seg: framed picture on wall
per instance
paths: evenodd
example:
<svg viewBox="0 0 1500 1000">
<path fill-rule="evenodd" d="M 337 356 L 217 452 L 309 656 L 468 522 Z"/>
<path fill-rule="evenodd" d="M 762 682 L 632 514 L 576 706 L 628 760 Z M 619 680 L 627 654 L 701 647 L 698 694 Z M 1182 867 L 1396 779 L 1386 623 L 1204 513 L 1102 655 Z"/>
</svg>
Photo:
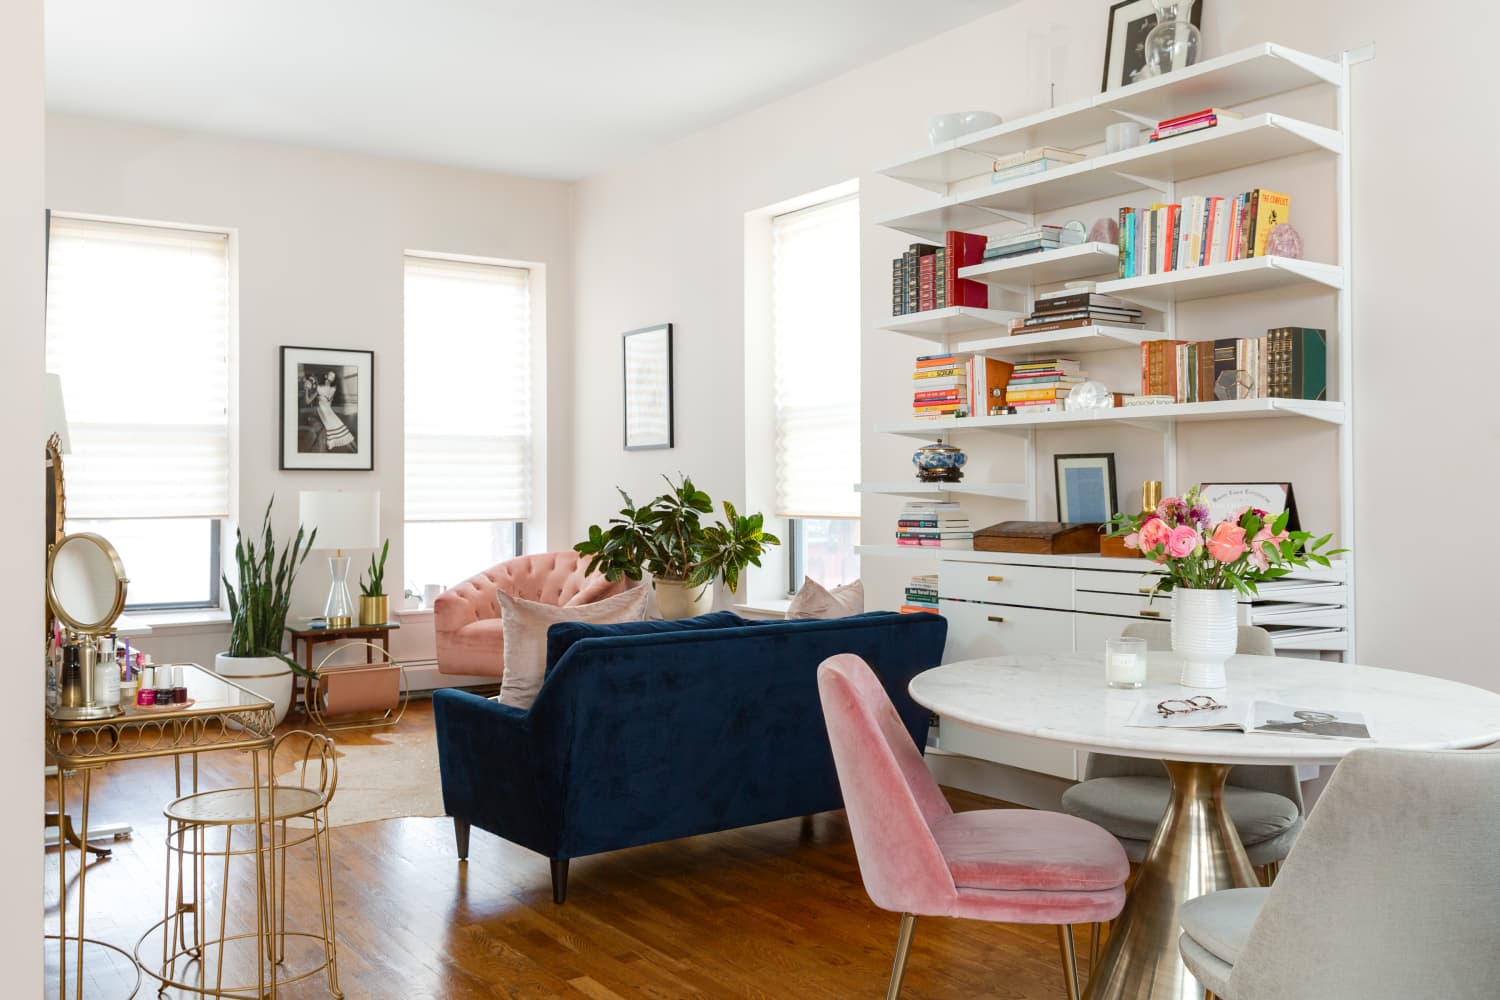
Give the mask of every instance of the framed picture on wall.
<svg viewBox="0 0 1500 1000">
<path fill-rule="evenodd" d="M 280 469 L 285 470 L 324 470 L 369 471 L 373 468 L 373 351 L 283 346 L 280 350 Z"/>
<path fill-rule="evenodd" d="M 1115 458 L 1113 453 L 1054 455 L 1057 503 L 1057 521 L 1069 524 L 1091 524 L 1108 522 L 1118 509 L 1116 483 Z"/>
<path fill-rule="evenodd" d="M 1151 75 L 1147 63 L 1145 43 L 1146 37 L 1157 22 L 1155 6 L 1150 0 L 1123 0 L 1110 7 L 1107 32 L 1102 91 L 1107 91 L 1141 81 Z M 1202 10 L 1205 0 L 1198 0 L 1192 6 L 1190 20 L 1193 26 L 1201 29 Z"/>
<path fill-rule="evenodd" d="M 667 323 L 623 333 L 624 450 L 668 449 L 674 447 L 674 430 L 672 344 L 672 324 Z"/>
</svg>

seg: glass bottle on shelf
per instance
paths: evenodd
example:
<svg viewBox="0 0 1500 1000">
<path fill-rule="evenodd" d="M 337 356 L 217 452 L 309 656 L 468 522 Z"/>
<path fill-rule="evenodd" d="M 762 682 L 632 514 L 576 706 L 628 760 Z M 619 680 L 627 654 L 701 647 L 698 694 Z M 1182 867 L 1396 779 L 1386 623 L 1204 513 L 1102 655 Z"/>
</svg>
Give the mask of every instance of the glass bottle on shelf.
<svg viewBox="0 0 1500 1000">
<path fill-rule="evenodd" d="M 1193 65 L 1197 60 L 1201 47 L 1201 31 L 1190 21 L 1195 0 L 1152 0 L 1158 20 L 1145 39 L 1145 64 L 1143 76 L 1158 76 Z"/>
</svg>

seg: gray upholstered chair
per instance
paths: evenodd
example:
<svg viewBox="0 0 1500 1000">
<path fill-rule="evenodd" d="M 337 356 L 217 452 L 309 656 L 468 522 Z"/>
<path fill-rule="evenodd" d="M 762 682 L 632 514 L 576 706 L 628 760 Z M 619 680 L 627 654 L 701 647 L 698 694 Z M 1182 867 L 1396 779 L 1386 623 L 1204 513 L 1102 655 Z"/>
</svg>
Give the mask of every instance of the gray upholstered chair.
<svg viewBox="0 0 1500 1000">
<path fill-rule="evenodd" d="M 1170 784 L 1160 761 L 1093 753 L 1085 761 L 1084 780 L 1063 793 L 1061 811 L 1100 824 L 1118 838 L 1132 862 L 1140 863 L 1170 800 Z M 1253 865 L 1267 870 L 1267 881 L 1290 850 L 1302 827 L 1304 807 L 1296 767 L 1243 765 L 1231 769 L 1223 799 Z M 1163 622 L 1139 622 L 1127 626 L 1123 635 L 1146 639 L 1149 649 L 1170 649 L 1170 625 Z M 1275 655 L 1269 632 L 1257 626 L 1240 626 L 1236 651 L 1256 655 Z"/>
<path fill-rule="evenodd" d="M 1500 896 L 1500 855 L 1493 846 L 1500 819 L 1500 750 L 1408 751 L 1361 747 L 1341 762 L 1311 813 L 1305 831 L 1272 889 L 1232 889 L 1193 899 L 1182 906 L 1179 948 L 1189 971 L 1220 1000 L 1267 1000 L 1297 997 L 1359 997 L 1363 1000 L 1406 1000 L 1441 997 L 1447 1000 L 1493 1000 L 1500 977 L 1500 936 L 1493 913 Z"/>
</svg>

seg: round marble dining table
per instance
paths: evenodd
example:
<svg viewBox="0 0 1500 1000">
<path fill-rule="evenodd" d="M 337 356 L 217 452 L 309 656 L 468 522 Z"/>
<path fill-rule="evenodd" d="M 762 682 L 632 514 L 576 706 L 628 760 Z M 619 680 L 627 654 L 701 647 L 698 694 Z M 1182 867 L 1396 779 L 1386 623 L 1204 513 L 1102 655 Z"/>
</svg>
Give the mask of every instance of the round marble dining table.
<svg viewBox="0 0 1500 1000">
<path fill-rule="evenodd" d="M 1186 900 L 1219 889 L 1257 885 L 1255 873 L 1222 803 L 1223 782 L 1233 764 L 1334 764 L 1354 748 L 1372 746 L 1424 749 L 1472 748 L 1500 741 L 1500 693 L 1426 675 L 1345 663 L 1236 654 L 1227 663 L 1228 686 L 1210 692 L 1178 685 L 1179 664 L 1173 653 L 1149 653 L 1146 685 L 1139 689 L 1112 689 L 1105 685 L 1102 653 L 1021 654 L 956 662 L 919 673 L 908 687 L 913 700 L 943 717 L 982 729 L 1040 740 L 1081 750 L 1162 760 L 1172 783 L 1172 799 L 1133 882 L 1125 908 L 1114 923 L 1098 968 L 1092 970 L 1085 997 L 1094 1000 L 1201 1000 L 1205 992 L 1183 966 L 1177 948 L 1179 906 Z M 1141 704 L 1205 693 L 1230 706 L 1226 716 L 1258 700 L 1307 709 L 1361 713 L 1372 739 L 1340 740 L 1277 734 L 1167 730 L 1126 725 Z"/>
</svg>

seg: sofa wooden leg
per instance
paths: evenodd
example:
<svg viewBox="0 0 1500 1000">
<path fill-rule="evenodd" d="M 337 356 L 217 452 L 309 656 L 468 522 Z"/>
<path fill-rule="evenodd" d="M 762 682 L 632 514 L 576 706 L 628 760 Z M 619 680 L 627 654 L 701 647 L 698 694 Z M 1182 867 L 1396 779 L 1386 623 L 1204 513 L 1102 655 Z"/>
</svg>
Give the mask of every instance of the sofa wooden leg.
<svg viewBox="0 0 1500 1000">
<path fill-rule="evenodd" d="M 566 897 L 569 859 L 550 859 L 554 903 L 559 905 L 564 903 Z"/>
<path fill-rule="evenodd" d="M 454 816 L 454 829 L 458 859 L 463 862 L 468 859 L 471 824 L 467 821 Z"/>
</svg>

